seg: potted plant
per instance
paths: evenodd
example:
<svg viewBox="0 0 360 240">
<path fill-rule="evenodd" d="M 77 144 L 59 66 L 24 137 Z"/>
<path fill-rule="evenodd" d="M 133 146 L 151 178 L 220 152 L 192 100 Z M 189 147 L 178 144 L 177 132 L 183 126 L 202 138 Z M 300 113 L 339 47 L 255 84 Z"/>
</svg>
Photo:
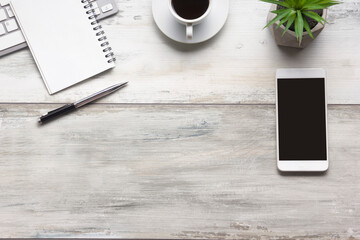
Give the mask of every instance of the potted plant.
<svg viewBox="0 0 360 240">
<path fill-rule="evenodd" d="M 327 8 L 340 3 L 340 2 L 332 0 L 260 0 L 272 4 L 267 21 L 268 23 L 264 28 L 270 27 L 271 32 L 272 32 L 276 42 L 278 45 L 299 48 L 304 48 L 318 36 L 323 29 L 326 22 Z"/>
</svg>

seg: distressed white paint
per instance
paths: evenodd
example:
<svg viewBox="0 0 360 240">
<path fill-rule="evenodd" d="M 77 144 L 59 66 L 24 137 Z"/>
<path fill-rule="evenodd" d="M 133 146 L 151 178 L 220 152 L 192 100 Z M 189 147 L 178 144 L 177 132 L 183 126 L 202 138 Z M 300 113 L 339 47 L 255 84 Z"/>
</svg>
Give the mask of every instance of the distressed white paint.
<svg viewBox="0 0 360 240">
<path fill-rule="evenodd" d="M 282 175 L 277 172 L 275 157 L 275 106 L 204 106 L 94 105 L 42 127 L 36 125 L 36 117 L 57 105 L 0 105 L 0 110 L 5 114 L 0 137 L 1 146 L 0 151 L 0 231 L 2 237 L 98 237 L 149 238 L 249 238 L 298 239 L 308 237 L 314 239 L 359 239 L 360 199 L 360 147 L 360 106 L 331 106 L 329 110 L 330 154 L 330 171 L 324 175 Z"/>
<path fill-rule="evenodd" d="M 195 46 L 184 46 L 167 39 L 157 28 L 152 18 L 151 7 L 151 0 L 119 0 L 120 14 L 102 22 L 118 59 L 117 68 L 54 96 L 48 95 L 30 53 L 26 50 L 0 59 L 0 102 L 46 102 L 50 103 L 69 102 L 121 81 L 130 81 L 129 88 L 103 101 L 115 103 L 261 103 L 275 103 L 274 77 L 276 68 L 285 67 L 321 67 L 326 69 L 329 77 L 329 102 L 335 104 L 345 103 L 350 104 L 360 103 L 360 33 L 360 5 L 358 0 L 347 0 L 341 5 L 331 8 L 329 12 L 329 23 L 316 41 L 304 50 L 288 49 L 276 46 L 268 29 L 263 30 L 270 5 L 254 0 L 232 0 L 229 18 L 225 27 L 218 36 L 206 43 Z"/>
<path fill-rule="evenodd" d="M 329 24 L 317 40 L 305 50 L 284 49 L 276 46 L 267 30 L 262 31 L 270 5 L 253 0 L 232 0 L 229 21 L 220 34 L 213 40 L 197 46 L 183 46 L 172 42 L 162 35 L 152 21 L 150 0 L 119 0 L 120 14 L 103 22 L 118 59 L 117 68 L 98 77 L 53 96 L 48 95 L 29 52 L 25 50 L 0 59 L 0 237 L 100 237 L 147 238 L 310 239 L 360 239 L 360 150 L 360 105 L 336 105 L 329 108 L 330 170 L 326 175 L 281 175 L 276 170 L 275 134 L 274 79 L 276 67 L 324 67 L 328 72 L 329 102 L 333 104 L 360 104 L 360 41 L 360 3 L 356 0 L 346 0 L 344 4 L 332 8 L 329 13 Z M 43 127 L 36 125 L 37 117 L 58 106 L 50 103 L 68 103 L 115 83 L 130 79 L 130 86 L 100 102 L 109 104 L 95 104 Z"/>
</svg>

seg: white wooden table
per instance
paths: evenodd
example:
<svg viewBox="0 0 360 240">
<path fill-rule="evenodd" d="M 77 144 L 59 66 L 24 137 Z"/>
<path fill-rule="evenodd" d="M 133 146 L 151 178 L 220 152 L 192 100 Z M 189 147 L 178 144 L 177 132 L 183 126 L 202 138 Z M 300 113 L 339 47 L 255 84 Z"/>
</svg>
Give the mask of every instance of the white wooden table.
<svg viewBox="0 0 360 240">
<path fill-rule="evenodd" d="M 276 46 L 268 30 L 263 30 L 269 5 L 253 0 L 232 0 L 228 22 L 220 34 L 207 43 L 194 46 L 186 46 L 172 42 L 157 29 L 152 18 L 151 0 L 119 0 L 120 14 L 102 22 L 119 61 L 115 69 L 53 96 L 48 95 L 39 73 L 27 49 L 0 59 L 0 237 L 89 237 L 154 238 L 323 239 L 360 239 L 360 2 L 356 0 L 345 0 L 343 4 L 330 9 L 328 24 L 318 39 L 310 46 L 303 50 L 280 48 Z M 330 158 L 330 170 L 325 175 L 282 175 L 276 170 L 275 113 L 275 70 L 281 67 L 324 67 L 328 74 Z M 37 118 L 42 114 L 65 103 L 72 102 L 108 86 L 127 80 L 131 82 L 127 88 L 97 103 L 42 127 L 37 126 Z"/>
</svg>

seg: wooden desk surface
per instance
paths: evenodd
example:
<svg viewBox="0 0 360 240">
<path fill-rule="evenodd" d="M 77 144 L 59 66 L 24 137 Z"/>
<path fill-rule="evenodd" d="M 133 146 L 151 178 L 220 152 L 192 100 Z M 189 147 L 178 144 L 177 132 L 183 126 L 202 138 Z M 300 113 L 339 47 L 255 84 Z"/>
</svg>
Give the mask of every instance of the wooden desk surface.
<svg viewBox="0 0 360 240">
<path fill-rule="evenodd" d="M 0 237 L 89 237 L 156 238 L 319 239 L 360 239 L 360 4 L 358 0 L 345 0 L 344 4 L 331 8 L 326 29 L 313 44 L 304 50 L 279 48 L 275 44 L 268 30 L 263 30 L 269 5 L 253 0 L 232 0 L 228 22 L 220 34 L 207 43 L 194 46 L 184 46 L 173 42 L 162 35 L 155 25 L 152 17 L 150 0 L 117 0 L 121 10 L 118 15 L 102 22 L 119 61 L 115 69 L 53 96 L 48 95 L 34 62 L 27 49 L 0 59 Z M 275 70 L 281 67 L 324 67 L 328 74 L 329 109 L 330 169 L 325 175 L 282 175 L 276 170 L 275 113 Z M 64 103 L 72 102 L 105 87 L 130 79 L 130 85 L 122 91 L 86 108 L 43 127 L 38 126 L 36 120 L 42 114 Z"/>
</svg>

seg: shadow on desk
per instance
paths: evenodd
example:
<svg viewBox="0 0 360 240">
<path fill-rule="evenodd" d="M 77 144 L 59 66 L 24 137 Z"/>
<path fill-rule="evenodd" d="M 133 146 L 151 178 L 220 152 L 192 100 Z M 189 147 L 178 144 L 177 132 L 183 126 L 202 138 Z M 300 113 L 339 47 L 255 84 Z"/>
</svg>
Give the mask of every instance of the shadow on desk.
<svg viewBox="0 0 360 240">
<path fill-rule="evenodd" d="M 329 170 L 325 172 L 282 172 L 278 170 L 278 172 L 281 176 L 292 177 L 307 176 L 322 177 L 327 175 Z"/>
</svg>

